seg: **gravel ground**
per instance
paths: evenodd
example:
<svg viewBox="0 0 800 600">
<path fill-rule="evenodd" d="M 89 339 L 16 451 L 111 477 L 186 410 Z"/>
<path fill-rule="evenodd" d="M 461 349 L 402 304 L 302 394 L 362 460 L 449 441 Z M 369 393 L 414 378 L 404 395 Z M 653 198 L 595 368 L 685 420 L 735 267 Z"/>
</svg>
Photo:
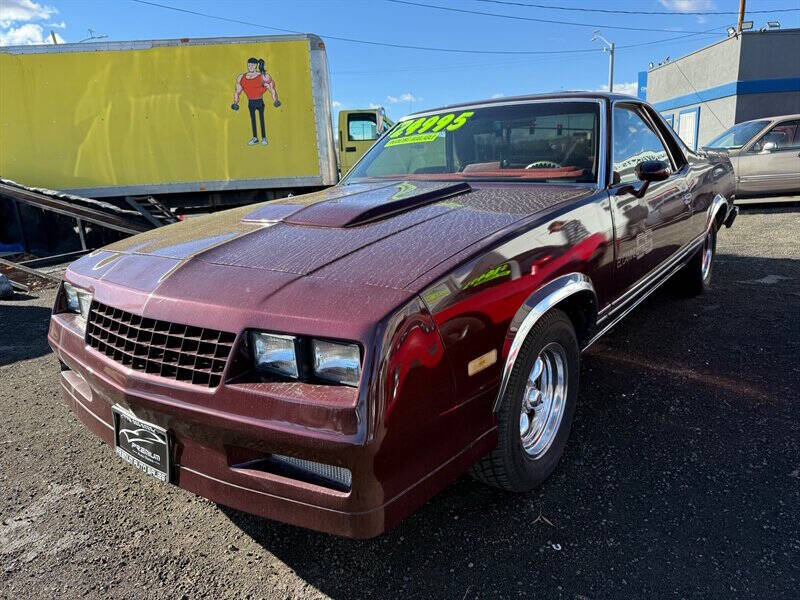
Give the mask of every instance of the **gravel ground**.
<svg viewBox="0 0 800 600">
<path fill-rule="evenodd" d="M 668 597 L 684 598 L 795 597 L 800 586 L 800 360 L 800 213 L 790 207 L 744 210 L 733 228 L 720 233 L 713 291 L 700 299 L 683 300 L 666 290 L 657 292 L 583 357 L 581 400 L 566 455 L 552 477 L 536 492 L 523 497 L 501 493 L 463 477 L 386 535 L 363 542 L 342 539 L 256 518 L 212 503 L 173 486 L 165 486 L 126 465 L 71 415 L 58 393 L 58 365 L 45 342 L 53 291 L 0 304 L 0 595 L 9 598 L 458 598 L 560 597 L 569 598 Z"/>
</svg>

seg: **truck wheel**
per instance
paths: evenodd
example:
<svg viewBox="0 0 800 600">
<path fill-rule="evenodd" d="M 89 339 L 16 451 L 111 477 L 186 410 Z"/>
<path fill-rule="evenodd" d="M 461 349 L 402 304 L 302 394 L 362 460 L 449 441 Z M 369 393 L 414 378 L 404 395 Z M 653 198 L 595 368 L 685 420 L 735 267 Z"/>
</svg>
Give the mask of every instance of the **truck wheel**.
<svg viewBox="0 0 800 600">
<path fill-rule="evenodd" d="M 688 296 L 697 296 L 710 289 L 713 264 L 716 252 L 716 240 L 717 228 L 712 225 L 711 229 L 706 236 L 701 248 L 679 272 L 676 283 L 676 289 L 682 294 Z"/>
<path fill-rule="evenodd" d="M 557 465 L 566 444 L 575 411 L 578 388 L 580 352 L 574 328 L 566 314 L 556 308 L 542 317 L 530 331 L 520 351 L 498 411 L 498 446 L 473 466 L 472 475 L 484 483 L 510 491 L 523 492 L 533 489 L 546 479 Z"/>
</svg>

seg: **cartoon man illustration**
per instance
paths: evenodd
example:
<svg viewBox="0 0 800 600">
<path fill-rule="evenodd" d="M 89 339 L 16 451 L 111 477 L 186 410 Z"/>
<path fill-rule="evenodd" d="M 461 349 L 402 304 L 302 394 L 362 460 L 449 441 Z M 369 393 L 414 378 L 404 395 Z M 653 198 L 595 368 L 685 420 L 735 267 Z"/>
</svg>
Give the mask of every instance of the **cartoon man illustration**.
<svg viewBox="0 0 800 600">
<path fill-rule="evenodd" d="M 259 113 L 261 136 L 261 144 L 266 146 L 268 142 L 265 130 L 264 112 L 265 106 L 262 96 L 268 90 L 273 100 L 273 105 L 277 108 L 281 106 L 275 83 L 271 76 L 266 72 L 264 59 L 250 57 L 247 62 L 247 72 L 241 74 L 237 77 L 234 95 L 234 101 L 231 107 L 235 111 L 239 109 L 239 98 L 243 90 L 248 98 L 248 106 L 250 115 L 253 138 L 247 144 L 252 146 L 257 145 L 259 141 L 256 127 L 255 112 Z"/>
</svg>

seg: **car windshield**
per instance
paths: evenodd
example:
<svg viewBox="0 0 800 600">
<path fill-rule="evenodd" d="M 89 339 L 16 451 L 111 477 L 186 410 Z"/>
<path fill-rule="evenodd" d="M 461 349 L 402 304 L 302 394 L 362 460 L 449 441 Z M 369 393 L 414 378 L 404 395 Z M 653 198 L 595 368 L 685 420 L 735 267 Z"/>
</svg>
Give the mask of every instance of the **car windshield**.
<svg viewBox="0 0 800 600">
<path fill-rule="evenodd" d="M 493 105 L 482 107 L 447 110 L 406 118 L 398 123 L 378 141 L 342 182 L 348 184 L 401 177 L 405 179 L 570 182 L 596 182 L 598 167 L 599 103 L 591 101 L 551 101 Z"/>
<path fill-rule="evenodd" d="M 727 149 L 737 149 L 742 147 L 767 125 L 768 121 L 752 121 L 737 124 L 715 138 L 705 146 L 706 148 Z"/>
</svg>

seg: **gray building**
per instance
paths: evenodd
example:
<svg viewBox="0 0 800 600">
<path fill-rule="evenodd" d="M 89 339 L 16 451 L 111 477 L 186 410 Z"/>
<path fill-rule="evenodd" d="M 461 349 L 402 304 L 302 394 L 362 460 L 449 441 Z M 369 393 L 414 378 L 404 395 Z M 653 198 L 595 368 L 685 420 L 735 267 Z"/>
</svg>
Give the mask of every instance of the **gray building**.
<svg viewBox="0 0 800 600">
<path fill-rule="evenodd" d="M 680 58 L 650 69 L 646 78 L 646 99 L 660 112 L 690 148 L 701 146 L 736 123 L 762 117 L 785 114 L 800 113 L 800 29 L 775 29 L 766 31 L 745 31 Z"/>
</svg>

